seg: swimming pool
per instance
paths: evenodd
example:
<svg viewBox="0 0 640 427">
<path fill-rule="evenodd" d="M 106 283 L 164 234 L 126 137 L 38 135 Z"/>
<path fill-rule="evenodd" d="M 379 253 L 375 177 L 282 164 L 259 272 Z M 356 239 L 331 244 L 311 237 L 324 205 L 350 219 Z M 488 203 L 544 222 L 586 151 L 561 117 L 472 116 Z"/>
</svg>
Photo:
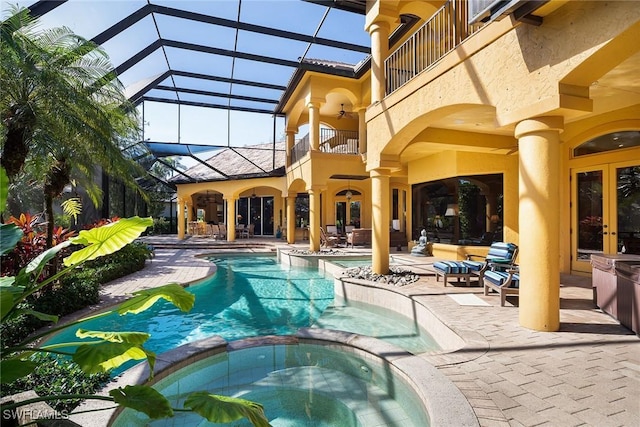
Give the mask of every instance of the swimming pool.
<svg viewBox="0 0 640 427">
<path fill-rule="evenodd" d="M 228 342 L 249 337 L 269 335 L 292 335 L 300 328 L 312 326 L 345 330 L 388 340 L 414 353 L 429 351 L 438 348 L 428 333 L 407 318 L 390 311 L 378 309 L 372 306 L 346 304 L 339 299 L 334 299 L 333 278 L 326 276 L 315 268 L 290 267 L 279 264 L 274 256 L 252 254 L 248 256 L 241 255 L 210 257 L 218 268 L 214 276 L 186 289 L 197 297 L 190 313 L 184 313 L 162 300 L 141 314 L 119 316 L 115 314 L 83 323 L 82 327 L 89 330 L 150 332 L 151 337 L 144 346 L 158 354 L 187 343 L 217 334 Z M 55 336 L 45 344 L 77 341 L 74 328 Z M 115 374 L 133 365 L 133 362 L 122 366 Z"/>
</svg>

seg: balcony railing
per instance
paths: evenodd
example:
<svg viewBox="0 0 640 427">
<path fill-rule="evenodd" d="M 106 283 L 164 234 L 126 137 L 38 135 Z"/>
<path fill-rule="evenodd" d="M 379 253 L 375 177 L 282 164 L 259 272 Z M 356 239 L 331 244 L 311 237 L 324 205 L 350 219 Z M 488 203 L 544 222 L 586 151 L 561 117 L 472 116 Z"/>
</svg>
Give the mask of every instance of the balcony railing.
<svg viewBox="0 0 640 427">
<path fill-rule="evenodd" d="M 308 134 L 301 139 L 293 146 L 291 154 L 291 162 L 292 164 L 298 161 L 308 152 L 310 148 L 309 141 L 309 136 Z"/>
<path fill-rule="evenodd" d="M 358 131 L 338 130 L 326 128 L 320 128 L 320 142 L 319 151 L 328 153 L 349 154 L 359 154 L 359 138 Z M 291 164 L 299 161 L 310 149 L 309 134 L 298 141 L 294 146 L 291 153 Z"/>
<path fill-rule="evenodd" d="M 320 151 L 324 152 L 344 154 L 358 154 L 358 132 L 356 131 L 338 130 L 326 128 L 320 128 Z"/>
<path fill-rule="evenodd" d="M 482 27 L 468 25 L 468 18 L 469 8 L 467 0 L 450 0 L 441 8 L 421 27 L 385 60 L 386 91 L 387 95 L 393 92 L 422 72 L 428 69 L 479 29 Z"/>
</svg>

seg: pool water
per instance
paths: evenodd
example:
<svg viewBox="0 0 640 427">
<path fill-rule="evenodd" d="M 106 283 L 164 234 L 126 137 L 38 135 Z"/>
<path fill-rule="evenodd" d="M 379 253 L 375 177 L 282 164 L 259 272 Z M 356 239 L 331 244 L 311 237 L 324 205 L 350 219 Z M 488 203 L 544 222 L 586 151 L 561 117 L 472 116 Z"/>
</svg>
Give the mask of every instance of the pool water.
<svg viewBox="0 0 640 427">
<path fill-rule="evenodd" d="M 371 427 L 380 426 L 429 427 L 429 419 L 420 400 L 412 389 L 377 358 L 363 357 L 349 352 L 312 344 L 271 345 L 242 349 L 216 355 L 188 365 L 156 383 L 154 387 L 169 399 L 175 407 L 192 391 L 206 390 L 211 393 L 237 397 L 261 403 L 271 425 L 275 427 Z M 221 424 L 209 423 L 193 413 L 177 413 L 173 419 L 151 421 L 142 414 L 131 410 L 124 410 L 111 426 L 147 426 L 159 427 L 179 425 L 203 426 L 217 426 Z M 225 425 L 240 427 L 251 427 L 250 423 L 245 419 Z"/>
<path fill-rule="evenodd" d="M 137 331 L 150 333 L 151 337 L 144 346 L 149 350 L 160 353 L 203 338 L 217 335 L 228 341 L 263 335 L 291 335 L 300 328 L 313 326 L 354 332 L 388 340 L 414 353 L 428 351 L 437 347 L 429 335 L 409 320 L 390 311 L 379 310 L 372 306 L 346 304 L 341 301 L 334 302 L 333 280 L 314 268 L 288 267 L 278 263 L 274 256 L 250 255 L 209 258 L 218 267 L 214 276 L 188 288 L 196 297 L 193 309 L 188 313 L 183 313 L 167 302 L 159 301 L 150 309 L 140 314 L 119 316 L 114 314 L 80 324 L 83 329 L 107 331 Z M 59 333 L 46 343 L 77 342 L 75 328 Z M 132 366 L 132 362 L 120 367 L 114 374 Z"/>
</svg>

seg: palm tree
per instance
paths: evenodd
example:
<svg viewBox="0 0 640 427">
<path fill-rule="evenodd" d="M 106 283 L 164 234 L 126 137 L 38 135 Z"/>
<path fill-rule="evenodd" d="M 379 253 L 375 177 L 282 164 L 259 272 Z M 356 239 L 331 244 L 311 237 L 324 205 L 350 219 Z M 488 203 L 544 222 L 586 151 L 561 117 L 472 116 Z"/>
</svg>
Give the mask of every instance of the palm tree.
<svg viewBox="0 0 640 427">
<path fill-rule="evenodd" d="M 50 235 L 53 228 L 53 200 L 61 195 L 64 187 L 74 179 L 86 187 L 93 202 L 98 206 L 101 198 L 100 190 L 92 181 L 94 166 L 100 166 L 109 174 L 118 178 L 134 189 L 137 185 L 132 175 L 135 165 L 122 154 L 117 141 L 137 137 L 138 123 L 134 108 L 128 103 L 120 81 L 105 76 L 113 76 L 113 67 L 104 51 L 93 43 L 76 35 L 65 27 L 36 31 L 37 20 L 33 20 L 26 9 L 13 9 L 13 15 L 1 23 L 1 55 L 0 76 L 3 86 L 0 97 L 0 115 L 4 128 L 1 165 L 5 167 L 10 181 L 14 182 L 27 162 L 41 180 L 44 187 L 46 209 Z"/>
</svg>

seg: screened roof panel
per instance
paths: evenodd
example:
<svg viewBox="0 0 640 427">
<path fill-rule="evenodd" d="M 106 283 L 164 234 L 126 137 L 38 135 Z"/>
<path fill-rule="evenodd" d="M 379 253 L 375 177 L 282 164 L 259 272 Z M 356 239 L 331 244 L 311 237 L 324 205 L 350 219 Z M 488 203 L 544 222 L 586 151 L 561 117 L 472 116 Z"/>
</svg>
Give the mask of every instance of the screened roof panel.
<svg viewBox="0 0 640 427">
<path fill-rule="evenodd" d="M 364 28 L 364 19 L 360 15 L 334 8 L 329 11 L 325 21 L 317 35 L 320 37 L 343 42 L 366 46 L 370 46 L 370 37 Z"/>
<path fill-rule="evenodd" d="M 127 28 L 121 32 L 116 34 L 102 44 L 103 48 L 108 52 L 111 62 L 116 66 L 123 63 L 143 49 L 150 45 L 158 39 L 157 31 L 154 24 L 153 17 L 149 15 Z"/>
<path fill-rule="evenodd" d="M 301 1 L 243 1 L 240 18 L 240 21 L 309 35 L 313 35 L 319 23 L 326 11 L 326 7 L 319 6 L 314 4 Z"/>
<path fill-rule="evenodd" d="M 182 76 L 173 76 L 173 80 L 176 86 L 181 88 L 194 89 L 198 89 L 208 91 L 225 93 L 229 93 L 230 87 L 230 83 L 198 79 Z"/>
<path fill-rule="evenodd" d="M 211 15 L 233 20 L 237 20 L 238 1 L 212 0 L 214 1 L 200 0 L 195 1 L 183 0 L 154 0 L 152 4 L 156 4 L 192 12 Z"/>
<path fill-rule="evenodd" d="M 307 47 L 309 43 L 290 39 L 247 31 L 239 31 L 237 49 L 241 52 L 251 53 L 274 58 L 281 58 L 292 61 L 298 61 Z"/>
<path fill-rule="evenodd" d="M 185 41 L 185 42 L 207 46 L 215 46 L 223 49 L 234 50 L 235 36 L 236 31 L 232 28 L 180 18 L 160 14 L 156 14 L 155 18 L 157 23 L 160 36 L 165 39 Z"/>
<path fill-rule="evenodd" d="M 143 110 L 145 126 L 143 139 L 166 142 L 202 141 L 206 144 L 221 144 L 233 146 L 273 142 L 274 137 L 280 141 L 285 131 L 280 109 L 290 91 L 285 91 L 295 73 L 310 69 L 315 71 L 357 78 L 351 67 L 335 67 L 336 62 L 353 66 L 369 56 L 370 37 L 364 30 L 366 0 L 193 0 L 61 0 L 54 2 L 22 1 L 18 3 L 26 7 L 33 6 L 44 27 L 68 26 L 79 35 L 102 45 L 108 53 L 129 98 Z M 251 113 L 237 109 L 259 111 L 263 114 Z M 8 2 L 2 2 L 3 11 L 8 7 Z M 148 98 L 168 101 L 157 102 Z"/>
<path fill-rule="evenodd" d="M 241 59 L 236 59 L 234 69 L 234 78 L 241 79 L 286 86 L 292 73 L 295 69 L 292 67 L 287 67 L 273 64 L 263 63 L 256 64 L 256 61 L 253 61 Z"/>
<path fill-rule="evenodd" d="M 212 54 L 173 47 L 168 47 L 164 49 L 166 53 L 169 63 L 173 69 L 183 70 L 195 73 L 199 73 L 213 75 L 221 77 L 231 77 L 231 68 L 233 60 L 231 57 Z"/>
</svg>

